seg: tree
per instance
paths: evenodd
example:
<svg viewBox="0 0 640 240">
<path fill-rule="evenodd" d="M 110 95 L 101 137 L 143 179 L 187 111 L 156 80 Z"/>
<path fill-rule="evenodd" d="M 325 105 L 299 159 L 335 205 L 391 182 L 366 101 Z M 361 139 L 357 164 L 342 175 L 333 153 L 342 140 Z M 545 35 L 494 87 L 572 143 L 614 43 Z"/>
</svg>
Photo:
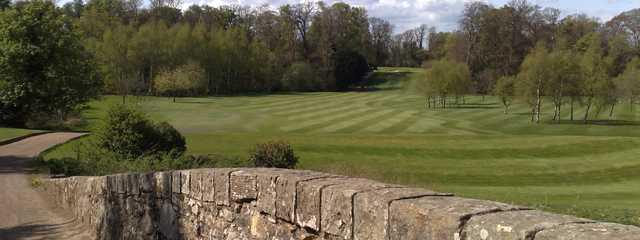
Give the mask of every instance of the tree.
<svg viewBox="0 0 640 240">
<path fill-rule="evenodd" d="M 587 46 L 586 50 L 582 55 L 580 62 L 580 65 L 583 72 L 582 75 L 584 79 L 582 87 L 582 94 L 586 107 L 585 115 L 582 122 L 587 123 L 591 109 L 597 100 L 600 107 L 612 101 L 610 97 L 613 88 L 613 84 L 607 73 L 607 66 L 602 54 L 602 43 L 600 35 L 596 33 L 592 33 L 579 40 L 583 43 L 579 43 Z"/>
<path fill-rule="evenodd" d="M 546 85 L 549 79 L 552 78 L 552 72 L 548 70 L 553 68 L 549 61 L 550 60 L 549 53 L 544 44 L 539 43 L 525 59 L 522 64 L 520 73 L 518 75 L 518 81 L 517 88 L 520 96 L 524 98 L 531 108 L 531 121 L 534 122 L 539 123 L 541 119 L 541 109 L 543 97 L 545 95 Z"/>
<path fill-rule="evenodd" d="M 513 102 L 513 99 L 515 95 L 515 87 L 516 77 L 512 76 L 505 76 L 498 79 L 495 85 L 494 90 L 494 94 L 500 98 L 500 102 L 504 105 L 504 114 L 508 114 L 510 106 Z"/>
<path fill-rule="evenodd" d="M 99 64 L 99 68 L 104 80 L 106 86 L 106 90 L 111 93 L 117 93 L 121 95 L 123 104 L 126 102 L 126 96 L 131 93 L 132 89 L 136 88 L 139 84 L 139 80 L 134 67 L 134 61 L 130 53 L 129 43 L 134 30 L 132 27 L 125 25 L 119 25 L 116 27 L 108 30 L 103 34 L 102 41 L 98 42 L 96 54 L 96 59 Z"/>
<path fill-rule="evenodd" d="M 355 51 L 347 50 L 343 50 L 335 53 L 334 57 L 335 69 L 335 75 L 337 89 L 344 90 L 355 84 L 362 83 L 363 79 L 369 71 L 369 66 L 364 56 Z"/>
<path fill-rule="evenodd" d="M 171 96 L 173 97 L 173 102 L 176 102 L 176 96 L 191 96 L 203 93 L 205 90 L 207 84 L 204 71 L 197 63 L 188 63 L 178 67 L 171 71 L 164 71 L 159 74 L 154 81 L 154 87 L 159 94 Z"/>
<path fill-rule="evenodd" d="M 618 94 L 628 100 L 632 111 L 635 103 L 636 97 L 640 95 L 640 58 L 636 57 L 628 64 L 625 71 L 619 76 L 615 79 L 615 83 Z"/>
<path fill-rule="evenodd" d="M 10 7 L 11 5 L 11 0 L 0 0 L 0 11 L 2 11 Z"/>
<path fill-rule="evenodd" d="M 0 121 L 5 123 L 21 125 L 39 114 L 54 116 L 63 119 L 78 106 L 97 96 L 102 84 L 97 77 L 90 56 L 83 46 L 80 39 L 73 26 L 68 24 L 68 19 L 51 2 L 37 1 L 30 1 L 0 13 L 0 70 Z"/>
<path fill-rule="evenodd" d="M 470 84 L 470 72 L 467 66 L 463 63 L 454 62 L 449 60 L 440 60 L 431 63 L 431 68 L 427 70 L 425 79 L 420 79 L 417 85 L 417 90 L 426 96 L 426 107 L 428 108 L 432 106 L 435 107 L 439 105 L 444 108 L 447 106 L 447 98 L 452 95 L 455 96 L 456 104 L 459 97 L 462 96 L 468 92 Z"/>
</svg>

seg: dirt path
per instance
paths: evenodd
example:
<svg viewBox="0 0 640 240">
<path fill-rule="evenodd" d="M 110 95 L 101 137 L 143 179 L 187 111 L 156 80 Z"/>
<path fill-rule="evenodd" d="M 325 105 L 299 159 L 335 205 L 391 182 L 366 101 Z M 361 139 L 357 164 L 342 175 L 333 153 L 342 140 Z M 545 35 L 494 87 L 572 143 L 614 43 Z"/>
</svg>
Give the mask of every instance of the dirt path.
<svg viewBox="0 0 640 240">
<path fill-rule="evenodd" d="M 44 150 L 82 135 L 81 133 L 52 133 L 31 137 L 8 145 L 0 146 L 0 240 L 45 239 L 91 239 L 83 233 L 82 229 L 74 224 L 73 219 L 58 211 L 48 203 L 41 193 L 31 187 L 31 176 L 28 172 L 27 162 Z"/>
</svg>

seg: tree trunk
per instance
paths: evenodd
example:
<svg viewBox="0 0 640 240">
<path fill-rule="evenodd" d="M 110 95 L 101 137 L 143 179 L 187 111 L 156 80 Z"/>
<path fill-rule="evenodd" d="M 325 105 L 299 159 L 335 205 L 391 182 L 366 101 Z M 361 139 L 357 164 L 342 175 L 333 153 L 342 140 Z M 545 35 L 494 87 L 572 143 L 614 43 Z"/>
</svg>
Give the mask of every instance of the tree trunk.
<svg viewBox="0 0 640 240">
<path fill-rule="evenodd" d="M 537 92 L 536 109 L 536 123 L 539 123 L 540 121 L 541 102 L 541 91 L 540 87 L 538 87 Z"/>
<path fill-rule="evenodd" d="M 614 109 L 616 105 L 615 101 L 613 104 L 612 102 L 612 105 L 610 109 L 609 118 L 609 120 L 612 120 L 613 118 Z"/>
<path fill-rule="evenodd" d="M 570 115 L 570 120 L 573 121 L 574 119 L 574 98 L 576 98 L 572 96 L 571 99 Z"/>
<path fill-rule="evenodd" d="M 586 124 L 588 119 L 588 115 L 592 104 L 592 102 L 591 98 L 588 99 L 587 108 L 584 116 L 583 123 Z"/>
</svg>

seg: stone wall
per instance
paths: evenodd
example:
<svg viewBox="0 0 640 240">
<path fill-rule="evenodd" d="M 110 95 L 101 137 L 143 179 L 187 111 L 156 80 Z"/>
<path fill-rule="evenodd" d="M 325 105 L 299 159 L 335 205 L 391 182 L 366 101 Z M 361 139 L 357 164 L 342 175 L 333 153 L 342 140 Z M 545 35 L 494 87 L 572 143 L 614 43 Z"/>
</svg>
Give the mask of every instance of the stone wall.
<svg viewBox="0 0 640 240">
<path fill-rule="evenodd" d="M 640 240 L 640 228 L 549 213 L 501 203 L 455 197 L 449 194 L 376 182 L 368 180 L 308 171 L 273 169 L 199 169 L 179 171 L 138 174 L 125 174 L 100 177 L 75 177 L 45 181 L 44 189 L 56 204 L 72 212 L 76 219 L 100 239 L 354 239 L 365 240 L 388 239 L 499 240 L 503 239 L 540 240 L 633 240 Z"/>
</svg>

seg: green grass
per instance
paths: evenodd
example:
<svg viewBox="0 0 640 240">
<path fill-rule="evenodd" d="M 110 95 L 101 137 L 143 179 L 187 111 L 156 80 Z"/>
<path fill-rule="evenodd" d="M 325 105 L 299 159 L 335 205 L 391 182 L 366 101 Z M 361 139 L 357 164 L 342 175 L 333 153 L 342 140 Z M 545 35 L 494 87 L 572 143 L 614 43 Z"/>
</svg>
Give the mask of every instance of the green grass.
<svg viewBox="0 0 640 240">
<path fill-rule="evenodd" d="M 14 128 L 10 128 L 0 127 L 0 141 L 11 139 L 13 138 L 22 136 L 33 133 L 40 132 L 39 130 L 23 129 Z"/>
<path fill-rule="evenodd" d="M 618 106 L 615 115 L 628 121 L 598 121 L 587 125 L 575 123 L 552 124 L 548 123 L 536 125 L 529 122 L 528 109 L 523 103 L 516 103 L 510 114 L 505 115 L 496 98 L 487 97 L 484 102 L 480 96 L 466 96 L 467 104 L 457 108 L 424 110 L 423 98 L 410 92 L 411 79 L 420 78 L 423 73 L 416 69 L 383 68 L 372 76 L 376 91 L 350 92 L 333 92 L 177 99 L 179 103 L 172 103 L 170 99 L 153 97 L 129 98 L 131 104 L 136 104 L 154 119 L 169 122 L 175 126 L 187 137 L 189 153 L 196 154 L 212 153 L 245 157 L 255 144 L 269 140 L 286 140 L 292 144 L 301 161 L 298 167 L 302 168 L 370 178 L 386 182 L 423 187 L 468 197 L 494 200 L 543 208 L 549 210 L 605 220 L 636 224 L 640 224 L 640 131 L 638 124 L 638 112 L 632 112 L 627 104 Z M 86 113 L 87 123 L 83 128 L 91 129 L 109 105 L 121 101 L 121 97 L 109 96 L 92 104 Z M 73 144 L 68 144 L 47 153 L 47 158 L 73 155 Z M 548 101 L 543 109 L 545 120 L 551 117 L 553 108 Z M 577 106 L 576 117 L 585 111 Z"/>
</svg>

